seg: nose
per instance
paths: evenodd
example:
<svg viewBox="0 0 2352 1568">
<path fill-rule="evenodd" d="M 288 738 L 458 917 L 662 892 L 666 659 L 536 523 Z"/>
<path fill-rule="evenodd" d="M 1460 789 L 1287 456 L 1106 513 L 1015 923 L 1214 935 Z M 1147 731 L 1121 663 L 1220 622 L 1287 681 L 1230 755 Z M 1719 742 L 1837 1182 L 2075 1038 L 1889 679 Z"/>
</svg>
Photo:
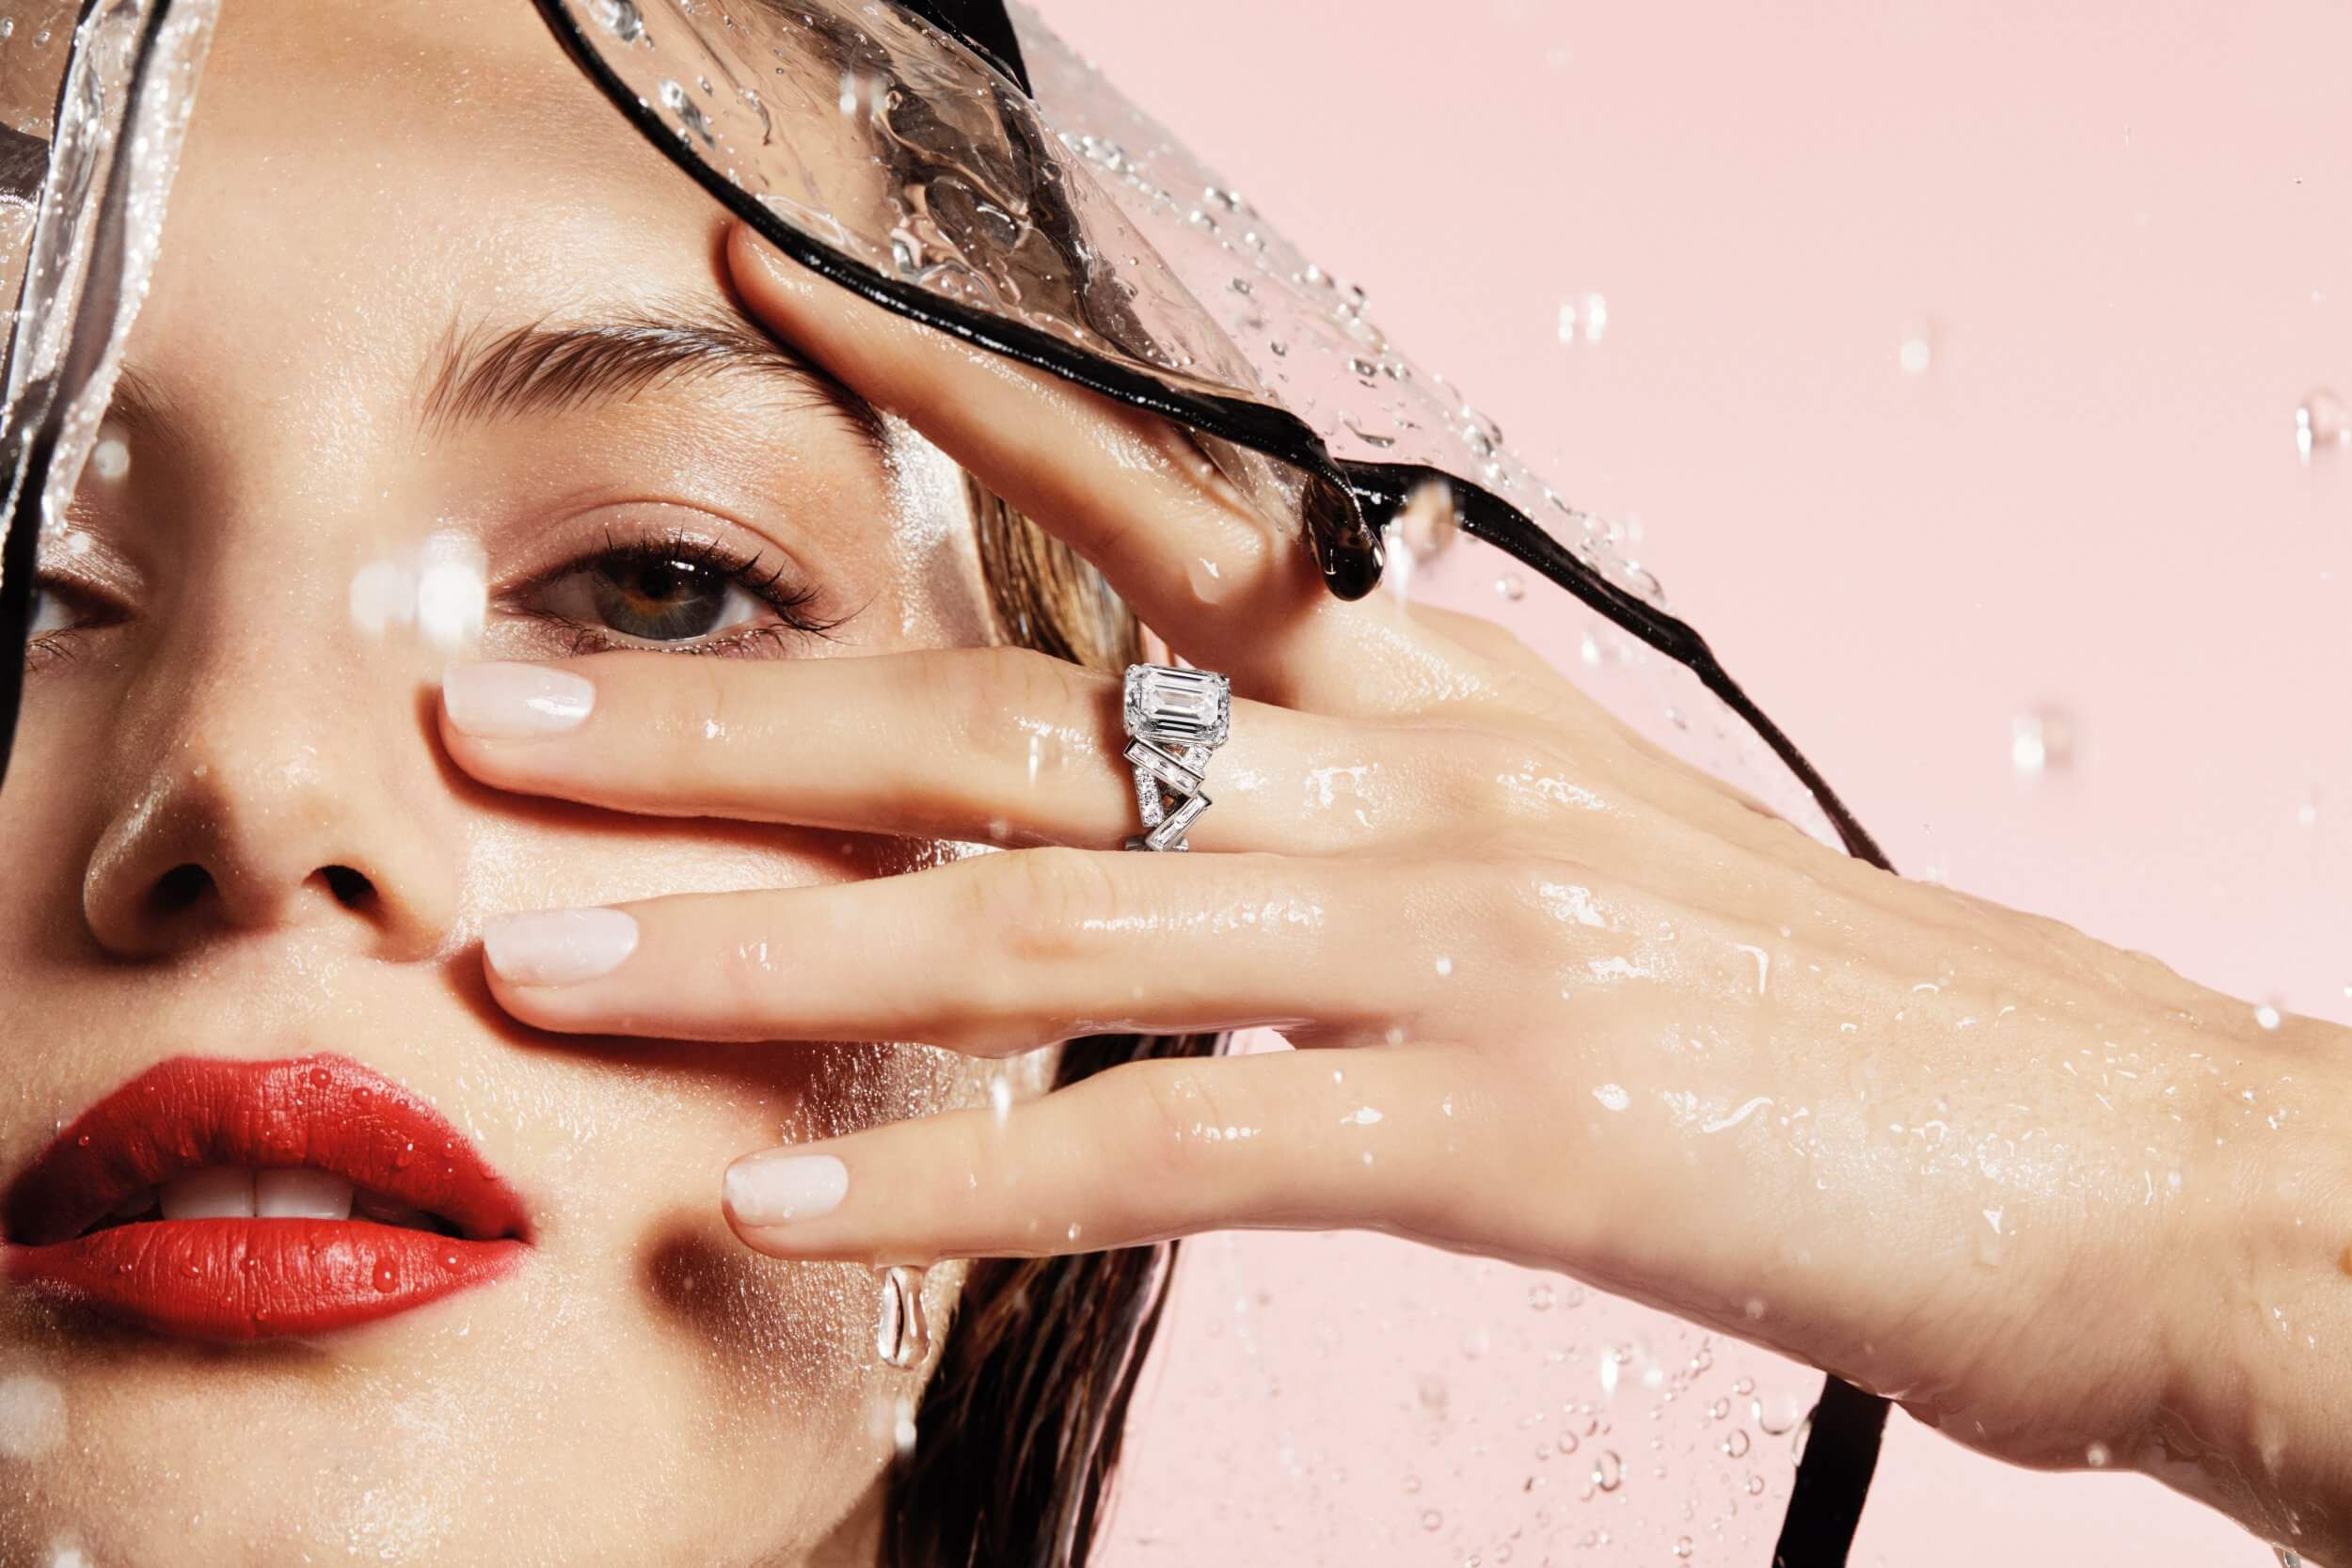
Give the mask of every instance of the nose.
<svg viewBox="0 0 2352 1568">
<path fill-rule="evenodd" d="M 119 956 L 152 958 L 250 933 L 299 930 L 376 957 L 411 959 L 433 952 L 455 921 L 458 875 L 414 805 L 432 792 L 400 785 L 406 752 L 420 771 L 430 767 L 421 719 L 384 693 L 381 725 L 368 722 L 369 703 L 283 686 L 274 693 L 262 673 L 216 671 L 181 689 L 179 714 L 148 731 L 138 760 L 127 759 L 125 798 L 108 818 L 87 864 L 83 903 L 87 925 L 103 947 Z M 414 722 L 419 733 L 405 737 L 393 732 L 400 721 Z"/>
</svg>

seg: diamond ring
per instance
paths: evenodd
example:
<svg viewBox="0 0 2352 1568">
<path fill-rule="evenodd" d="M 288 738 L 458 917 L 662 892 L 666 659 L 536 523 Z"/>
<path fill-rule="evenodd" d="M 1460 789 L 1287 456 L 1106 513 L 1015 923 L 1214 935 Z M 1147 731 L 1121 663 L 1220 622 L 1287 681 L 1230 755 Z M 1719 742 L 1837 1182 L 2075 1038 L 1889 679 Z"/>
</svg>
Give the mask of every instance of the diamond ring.
<svg viewBox="0 0 2352 1568">
<path fill-rule="evenodd" d="M 1129 741 L 1123 755 L 1133 767 L 1137 805 L 1146 832 L 1125 840 L 1126 849 L 1187 851 L 1186 831 L 1212 801 L 1201 786 L 1210 753 L 1226 740 L 1230 730 L 1231 700 L 1229 677 L 1213 672 L 1136 663 L 1125 668 L 1122 718 Z"/>
</svg>

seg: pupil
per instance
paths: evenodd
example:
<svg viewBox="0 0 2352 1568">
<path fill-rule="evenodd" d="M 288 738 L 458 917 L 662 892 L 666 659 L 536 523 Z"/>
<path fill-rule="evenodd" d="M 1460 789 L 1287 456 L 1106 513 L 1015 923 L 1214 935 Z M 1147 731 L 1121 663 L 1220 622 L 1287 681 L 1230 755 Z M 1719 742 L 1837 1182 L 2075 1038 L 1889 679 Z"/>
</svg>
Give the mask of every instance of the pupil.
<svg viewBox="0 0 2352 1568">
<path fill-rule="evenodd" d="M 597 610 L 609 627 L 647 641 L 679 641 L 701 636 L 715 627 L 725 610 L 729 579 L 725 574 L 698 562 L 671 559 L 652 559 L 608 563 L 595 573 L 594 589 Z"/>
</svg>

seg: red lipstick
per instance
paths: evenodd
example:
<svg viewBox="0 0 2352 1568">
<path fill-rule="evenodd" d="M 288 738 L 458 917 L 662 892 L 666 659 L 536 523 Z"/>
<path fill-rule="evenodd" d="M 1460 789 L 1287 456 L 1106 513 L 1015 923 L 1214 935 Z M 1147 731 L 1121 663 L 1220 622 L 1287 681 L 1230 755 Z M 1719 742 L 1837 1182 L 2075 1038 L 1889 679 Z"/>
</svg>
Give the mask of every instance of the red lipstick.
<svg viewBox="0 0 2352 1568">
<path fill-rule="evenodd" d="M 223 1341 L 321 1332 L 383 1319 L 494 1278 L 516 1262 L 529 1241 L 522 1201 L 453 1126 L 405 1088 L 340 1054 L 262 1062 L 176 1056 L 130 1080 L 67 1126 L 0 1196 L 8 1276 L 32 1294 L 165 1335 Z M 212 1166 L 266 1171 L 302 1166 L 341 1178 L 370 1196 L 348 1219 L 226 1215 L 108 1221 L 149 1192 Z"/>
</svg>

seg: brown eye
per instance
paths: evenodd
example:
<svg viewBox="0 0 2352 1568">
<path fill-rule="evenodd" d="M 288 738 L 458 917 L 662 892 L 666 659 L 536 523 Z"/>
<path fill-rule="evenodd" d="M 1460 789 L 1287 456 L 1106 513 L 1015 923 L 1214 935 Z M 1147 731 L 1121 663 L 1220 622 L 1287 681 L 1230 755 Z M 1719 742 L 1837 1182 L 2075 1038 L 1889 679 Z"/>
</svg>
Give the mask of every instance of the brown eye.
<svg viewBox="0 0 2352 1568">
<path fill-rule="evenodd" d="M 729 569 L 706 562 L 660 553 L 611 552 L 586 562 L 549 582 L 541 594 L 541 610 L 577 623 L 649 642 L 687 642 L 743 625 L 758 617 L 763 602 Z"/>
</svg>

